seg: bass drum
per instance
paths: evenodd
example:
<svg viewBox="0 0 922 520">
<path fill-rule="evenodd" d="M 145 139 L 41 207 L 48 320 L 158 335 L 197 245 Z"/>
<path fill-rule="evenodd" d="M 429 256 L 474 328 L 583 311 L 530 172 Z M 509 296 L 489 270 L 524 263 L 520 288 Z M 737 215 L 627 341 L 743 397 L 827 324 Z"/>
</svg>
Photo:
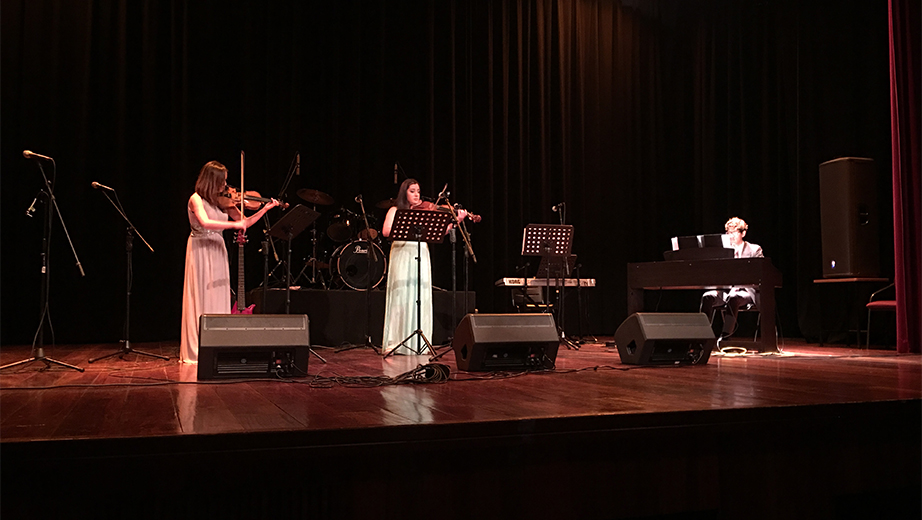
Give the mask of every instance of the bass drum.
<svg viewBox="0 0 922 520">
<path fill-rule="evenodd" d="M 354 241 L 339 247 L 335 250 L 330 262 L 330 269 L 333 280 L 341 280 L 344 285 L 356 290 L 367 290 L 369 286 L 373 289 L 383 281 L 386 270 L 387 260 L 382 250 L 378 245 L 365 241 Z M 375 257 L 371 256 L 368 251 L 369 246 L 374 248 Z"/>
</svg>

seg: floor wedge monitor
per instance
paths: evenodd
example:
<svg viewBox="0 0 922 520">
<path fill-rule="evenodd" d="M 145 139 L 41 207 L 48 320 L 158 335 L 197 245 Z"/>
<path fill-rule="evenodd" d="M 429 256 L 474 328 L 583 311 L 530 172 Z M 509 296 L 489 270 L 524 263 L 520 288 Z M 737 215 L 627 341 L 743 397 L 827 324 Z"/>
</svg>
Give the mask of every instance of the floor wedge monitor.
<svg viewBox="0 0 922 520">
<path fill-rule="evenodd" d="M 457 368 L 464 371 L 487 371 L 553 368 L 555 363 L 559 344 L 559 338 L 553 315 L 544 313 L 530 314 L 466 314 L 455 331 L 452 342 Z"/>
<path fill-rule="evenodd" d="M 629 316 L 618 328 L 614 337 L 622 364 L 639 365 L 665 365 L 706 364 L 712 350 L 716 345 L 716 339 L 706 315 L 702 313 L 636 313 Z"/>
<path fill-rule="evenodd" d="M 307 375 L 308 361 L 310 349 L 308 316 L 303 314 L 207 314 L 201 316 L 198 373 L 198 380 L 211 379 L 273 377 L 302 377 Z"/>
</svg>

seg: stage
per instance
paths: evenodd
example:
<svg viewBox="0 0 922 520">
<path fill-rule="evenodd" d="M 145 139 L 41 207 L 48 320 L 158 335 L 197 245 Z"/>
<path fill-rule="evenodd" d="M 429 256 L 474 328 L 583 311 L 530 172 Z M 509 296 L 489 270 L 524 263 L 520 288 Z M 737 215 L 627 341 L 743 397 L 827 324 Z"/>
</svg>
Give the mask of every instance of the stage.
<svg viewBox="0 0 922 520">
<path fill-rule="evenodd" d="M 311 355 L 307 377 L 284 380 L 233 379 L 197 383 L 194 367 L 177 364 L 177 343 L 135 344 L 134 349 L 170 356 L 169 362 L 133 354 L 88 364 L 86 360 L 118 350 L 118 344 L 46 347 L 45 356 L 85 368 L 85 372 L 33 363 L 5 370 L 0 376 L 3 518 L 738 518 L 918 518 L 922 477 L 922 357 L 886 351 L 820 347 L 786 339 L 782 354 L 715 356 L 704 366 L 636 367 L 621 364 L 616 350 L 599 338 L 575 351 L 560 345 L 555 371 L 535 373 L 470 373 L 457 371 L 452 351 L 437 361 L 451 370 L 447 380 L 434 364 L 413 384 L 389 384 L 429 363 L 427 356 L 382 357 L 369 349 L 316 348 L 326 363 Z M 0 365 L 29 357 L 29 347 L 3 347 Z"/>
</svg>

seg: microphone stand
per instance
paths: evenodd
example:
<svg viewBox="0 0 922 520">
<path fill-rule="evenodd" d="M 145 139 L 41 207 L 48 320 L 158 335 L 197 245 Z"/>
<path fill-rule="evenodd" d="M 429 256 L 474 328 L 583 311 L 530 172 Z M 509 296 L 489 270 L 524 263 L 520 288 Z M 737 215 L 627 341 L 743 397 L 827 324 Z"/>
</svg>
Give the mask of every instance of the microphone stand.
<svg viewBox="0 0 922 520">
<path fill-rule="evenodd" d="M 468 275 L 468 256 L 472 259 L 475 264 L 477 260 L 471 244 L 470 236 L 467 231 L 463 221 L 459 221 L 454 207 L 450 202 L 447 192 L 444 189 L 445 197 L 439 197 L 444 199 L 453 218 L 452 232 L 456 227 L 460 232 L 465 245 L 465 260 L 464 264 L 465 284 L 464 296 L 465 314 L 467 314 L 467 297 Z M 455 311 L 456 297 L 454 293 L 454 280 L 453 281 L 452 310 L 452 332 L 457 325 L 455 321 Z M 451 343 L 449 341 L 447 349 L 431 358 L 430 362 L 436 361 L 446 353 L 451 350 Z M 454 249 L 453 250 L 452 269 L 454 278 Z M 452 233 L 452 243 L 454 248 L 454 236 Z"/>
<path fill-rule="evenodd" d="M 575 341 L 571 340 L 566 336 L 565 329 L 565 305 L 566 291 L 565 278 L 570 276 L 571 272 L 568 258 L 564 257 L 564 271 L 561 271 L 561 277 L 557 286 L 559 307 L 558 310 L 558 323 L 561 333 L 561 337 L 566 346 L 571 349 L 579 350 L 582 343 L 579 338 Z M 576 285 L 578 302 L 577 312 L 581 314 L 581 291 L 579 273 L 579 267 L 577 267 Z M 558 206 L 558 211 L 560 218 L 560 224 L 565 226 L 566 216 L 566 202 L 561 202 Z M 578 314 L 578 329 L 581 337 L 581 318 Z"/>
<path fill-rule="evenodd" d="M 453 338 L 454 327 L 456 327 L 457 323 L 456 309 L 457 305 L 457 285 L 456 281 L 457 275 L 456 263 L 457 255 L 457 240 L 455 227 L 452 227 L 449 231 L 449 238 L 451 245 L 451 276 L 452 280 L 451 299 L 451 327 L 446 344 L 451 345 Z"/>
<path fill-rule="evenodd" d="M 112 353 L 100 357 L 89 359 L 88 362 L 91 363 L 117 355 L 120 359 L 124 359 L 123 355 L 132 353 L 166 360 L 170 359 L 168 357 L 156 354 L 135 350 L 131 347 L 130 340 L 130 306 L 131 290 L 133 279 L 133 266 L 132 262 L 133 242 L 134 234 L 137 233 L 139 237 L 153 254 L 153 249 L 150 245 L 137 230 L 129 220 L 120 202 L 116 192 L 116 201 L 113 200 L 105 190 L 103 193 L 119 214 L 128 224 L 126 236 L 126 298 L 124 332 L 124 338 L 119 342 L 123 344 L 120 349 Z"/>
<path fill-rule="evenodd" d="M 41 310 L 40 321 L 32 351 L 34 355 L 30 358 L 0 366 L 0 370 L 37 361 L 43 361 L 46 369 L 56 365 L 84 372 L 85 369 L 44 356 L 44 331 L 46 319 L 50 328 L 49 304 L 50 244 L 50 238 L 53 218 L 52 214 L 53 210 L 57 214 L 63 228 L 81 276 L 85 276 L 82 266 L 74 248 L 62 216 L 56 202 L 52 187 L 39 162 L 38 164 L 44 183 L 44 187 L 40 192 L 38 198 L 42 199 L 45 206 L 43 225 L 43 240 L 41 257 L 42 261 L 40 297 L 40 304 Z M 52 158 L 52 164 L 56 171 L 55 163 Z"/>
<path fill-rule="evenodd" d="M 371 231 L 367 218 L 367 214 L 364 208 L 362 196 L 358 195 L 355 200 L 359 203 L 362 213 L 363 220 L 365 225 L 365 230 L 369 232 L 367 236 L 367 245 L 365 256 L 366 261 L 365 286 L 365 302 L 364 343 L 360 345 L 352 345 L 338 349 L 334 352 L 339 352 L 356 348 L 371 348 L 376 354 L 380 355 L 380 350 L 373 342 L 369 329 L 371 309 L 369 295 L 372 288 L 371 278 L 372 262 L 377 263 L 377 257 L 372 240 Z"/>
</svg>

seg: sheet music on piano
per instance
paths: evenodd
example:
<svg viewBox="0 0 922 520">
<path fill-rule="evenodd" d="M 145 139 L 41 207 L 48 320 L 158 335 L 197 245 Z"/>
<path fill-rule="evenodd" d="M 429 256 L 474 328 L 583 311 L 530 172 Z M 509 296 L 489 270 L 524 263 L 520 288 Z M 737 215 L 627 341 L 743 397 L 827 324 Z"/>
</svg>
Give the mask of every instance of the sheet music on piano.
<svg viewBox="0 0 922 520">
<path fill-rule="evenodd" d="M 705 235 L 679 236 L 671 238 L 672 250 L 664 252 L 664 259 L 668 261 L 675 260 L 698 260 L 732 258 L 734 255 L 729 235 L 723 234 L 707 234 Z"/>
</svg>

